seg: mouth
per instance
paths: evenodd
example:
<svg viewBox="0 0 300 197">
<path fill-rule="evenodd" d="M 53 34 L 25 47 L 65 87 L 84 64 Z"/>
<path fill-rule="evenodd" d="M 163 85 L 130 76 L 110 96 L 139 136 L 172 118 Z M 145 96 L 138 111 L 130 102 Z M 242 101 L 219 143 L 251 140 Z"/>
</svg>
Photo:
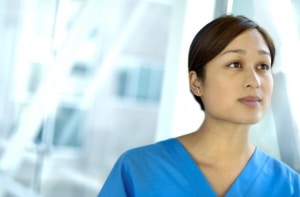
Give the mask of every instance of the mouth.
<svg viewBox="0 0 300 197">
<path fill-rule="evenodd" d="M 248 96 L 246 97 L 245 97 L 238 99 L 241 103 L 251 107 L 256 107 L 256 106 L 260 105 L 262 99 L 260 97 L 256 96 Z"/>
</svg>

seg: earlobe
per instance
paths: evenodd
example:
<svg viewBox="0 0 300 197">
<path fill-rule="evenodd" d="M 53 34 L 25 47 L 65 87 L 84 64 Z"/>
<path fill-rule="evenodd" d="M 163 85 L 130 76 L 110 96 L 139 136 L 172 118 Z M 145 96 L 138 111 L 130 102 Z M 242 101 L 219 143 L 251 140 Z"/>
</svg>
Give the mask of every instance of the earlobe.
<svg viewBox="0 0 300 197">
<path fill-rule="evenodd" d="M 195 71 L 191 71 L 190 70 L 189 75 L 190 88 L 194 95 L 198 96 L 202 96 L 202 84 L 201 84 L 202 82 L 198 77 L 196 72 Z"/>
</svg>

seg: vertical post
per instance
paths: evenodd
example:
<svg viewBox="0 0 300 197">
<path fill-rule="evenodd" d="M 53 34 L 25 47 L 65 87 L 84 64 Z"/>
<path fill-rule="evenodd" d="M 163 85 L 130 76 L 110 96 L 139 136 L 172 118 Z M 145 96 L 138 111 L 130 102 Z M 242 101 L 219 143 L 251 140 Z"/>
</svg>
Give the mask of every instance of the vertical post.
<svg viewBox="0 0 300 197">
<path fill-rule="evenodd" d="M 200 109 L 200 107 L 194 100 L 189 90 L 188 79 L 187 57 L 188 55 L 189 46 L 195 34 L 199 31 L 201 27 L 212 19 L 214 15 L 214 11 L 215 1 L 195 0 L 176 0 L 174 3 L 172 19 L 170 29 L 170 36 L 165 68 L 164 73 L 165 73 L 164 78 L 157 129 L 156 140 L 160 140 L 180 135 L 193 130 L 197 128 L 203 119 L 203 114 Z"/>
<path fill-rule="evenodd" d="M 173 6 L 170 29 L 169 42 L 167 50 L 166 62 L 164 70 L 164 75 L 160 106 L 157 129 L 156 138 L 157 140 L 161 139 L 166 138 L 171 135 L 173 128 L 172 124 L 173 120 L 176 90 L 175 86 L 178 76 L 178 72 L 181 55 L 181 51 L 183 38 L 185 12 L 186 8 L 187 0 L 175 0 Z"/>
<path fill-rule="evenodd" d="M 13 85 L 14 71 L 14 66 L 16 43 L 18 32 L 17 34 L 20 17 L 19 18 L 21 4 L 19 0 L 2 0 L 0 3 L 0 55 L 0 103 L 0 137 L 3 136 L 4 138 L 8 135 L 13 123 L 14 117 L 13 111 L 12 95 Z"/>
</svg>

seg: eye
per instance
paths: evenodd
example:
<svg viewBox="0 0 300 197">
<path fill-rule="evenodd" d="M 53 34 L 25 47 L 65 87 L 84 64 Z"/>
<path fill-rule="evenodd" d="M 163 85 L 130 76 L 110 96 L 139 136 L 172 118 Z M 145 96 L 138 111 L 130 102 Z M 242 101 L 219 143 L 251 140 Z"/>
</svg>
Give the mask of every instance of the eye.
<svg viewBox="0 0 300 197">
<path fill-rule="evenodd" d="M 242 67 L 240 63 L 238 62 L 233 62 L 229 64 L 228 67 L 231 68 L 241 68 Z"/>
<path fill-rule="evenodd" d="M 261 64 L 257 66 L 257 69 L 266 71 L 270 70 L 270 66 L 266 64 Z"/>
</svg>

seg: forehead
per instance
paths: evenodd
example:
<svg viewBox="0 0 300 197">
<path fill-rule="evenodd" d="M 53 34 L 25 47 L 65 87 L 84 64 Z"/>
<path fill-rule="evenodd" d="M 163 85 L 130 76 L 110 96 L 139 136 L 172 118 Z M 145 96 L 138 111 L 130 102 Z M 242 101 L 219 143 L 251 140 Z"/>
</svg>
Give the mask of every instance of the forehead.
<svg viewBox="0 0 300 197">
<path fill-rule="evenodd" d="M 245 31 L 240 34 L 229 43 L 221 53 L 229 49 L 242 49 L 246 51 L 248 50 L 265 51 L 269 53 L 270 53 L 269 47 L 268 46 L 266 42 L 260 32 L 255 29 L 251 29 Z"/>
</svg>

